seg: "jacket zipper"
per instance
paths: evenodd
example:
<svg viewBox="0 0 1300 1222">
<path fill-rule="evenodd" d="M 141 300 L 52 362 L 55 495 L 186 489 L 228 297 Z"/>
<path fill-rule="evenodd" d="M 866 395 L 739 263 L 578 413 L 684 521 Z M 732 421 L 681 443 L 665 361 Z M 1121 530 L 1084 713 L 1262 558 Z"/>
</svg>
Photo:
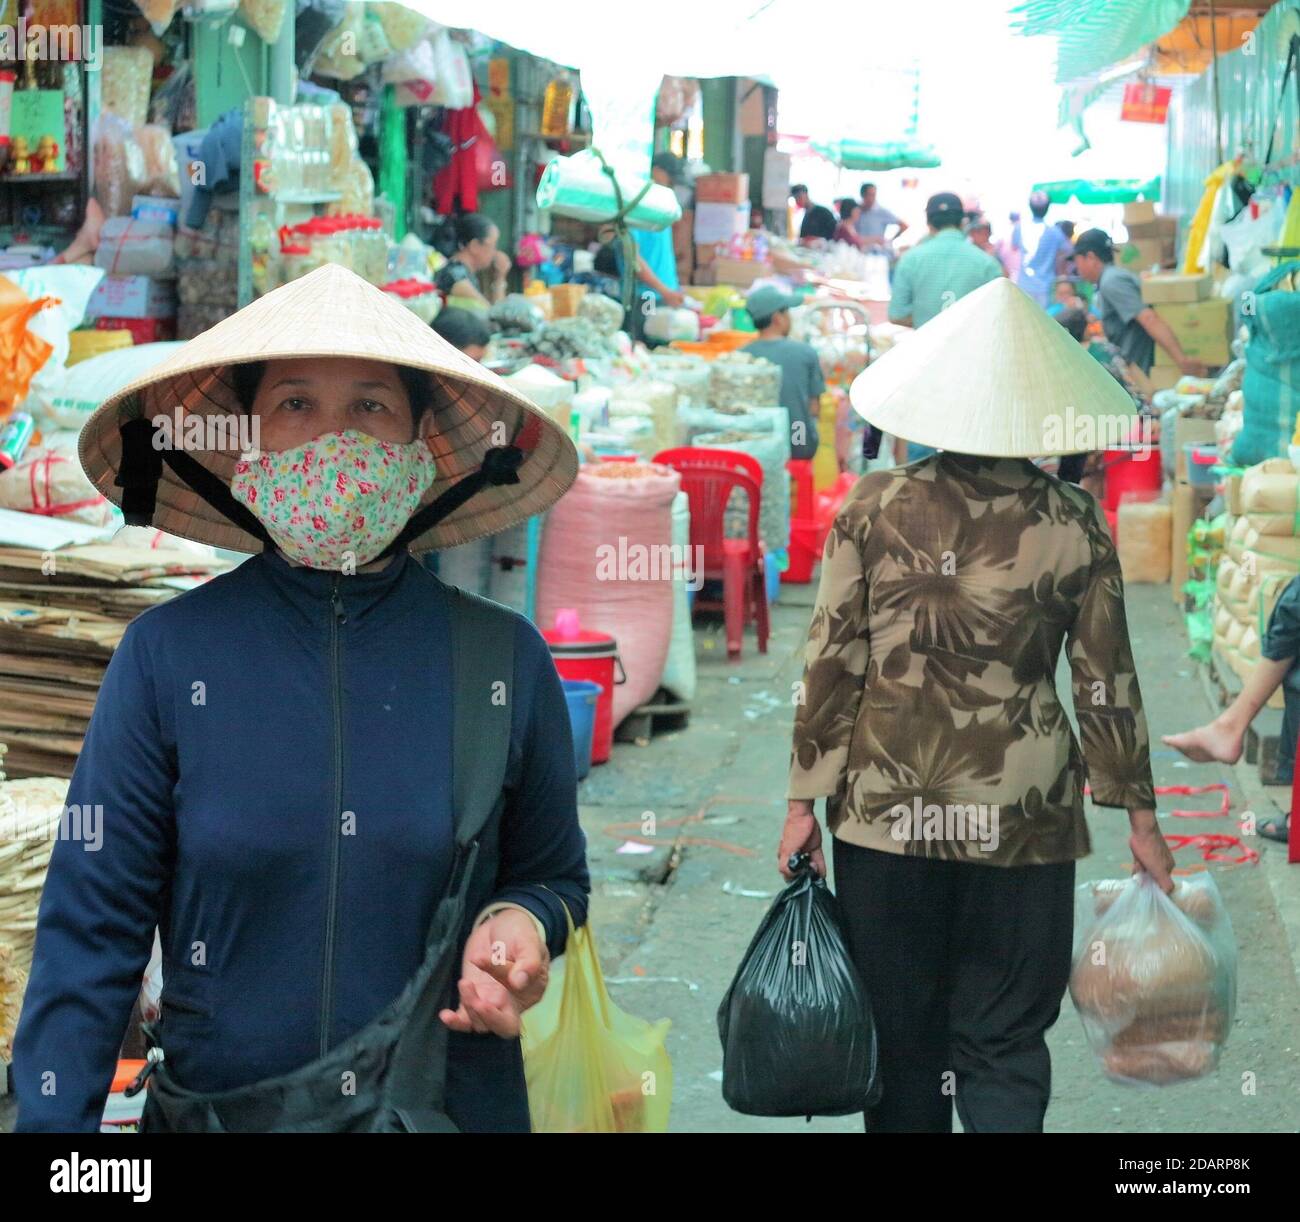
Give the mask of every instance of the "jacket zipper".
<svg viewBox="0 0 1300 1222">
<path fill-rule="evenodd" d="M 330 875 L 326 926 L 320 1026 L 320 1056 L 329 1052 L 333 1005 L 335 938 L 340 858 L 340 843 L 343 794 L 343 751 L 340 628 L 346 621 L 339 589 L 341 575 L 335 574 L 331 588 L 330 639 L 330 657 L 333 724 L 334 791 L 331 825 Z"/>
</svg>

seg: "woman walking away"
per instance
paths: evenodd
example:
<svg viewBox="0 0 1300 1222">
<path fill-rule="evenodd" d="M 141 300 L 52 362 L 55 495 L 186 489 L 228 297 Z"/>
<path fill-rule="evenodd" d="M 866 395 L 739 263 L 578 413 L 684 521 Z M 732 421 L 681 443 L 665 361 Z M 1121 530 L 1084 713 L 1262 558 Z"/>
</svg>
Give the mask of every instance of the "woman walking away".
<svg viewBox="0 0 1300 1222">
<path fill-rule="evenodd" d="M 870 473 L 856 484 L 828 536 L 808 647 L 803 701 L 796 713 L 788 808 L 778 861 L 801 849 L 821 860 L 821 834 L 812 803 L 825 797 L 840 905 L 852 956 L 864 979 L 879 1031 L 883 1098 L 865 1117 L 870 1131 L 951 1132 L 953 1097 L 965 1131 L 1040 1132 L 1050 1096 L 1050 1062 L 1044 1034 L 1056 1020 L 1071 966 L 1074 863 L 1091 851 L 1082 790 L 1088 783 L 1094 804 L 1128 810 L 1134 862 L 1169 892 L 1172 859 L 1156 824 L 1145 720 L 1127 629 L 1120 567 L 1100 507 L 1090 495 L 1039 470 L 1028 457 L 1078 450 L 1075 427 L 1133 415 L 1133 403 L 1109 374 L 1006 277 L 968 295 L 861 375 L 851 389 L 854 406 L 873 426 L 943 451 L 907 468 Z M 1067 650 L 1083 747 L 1077 744 L 1053 683 L 1061 647 Z"/>
<path fill-rule="evenodd" d="M 135 523 L 255 555 L 233 570 L 135 619 L 113 655 L 67 797 L 102 810 L 102 846 L 89 854 L 70 839 L 56 843 L 42 897 L 32 969 L 13 1056 L 20 1130 L 97 1132 L 123 1035 L 159 927 L 164 981 L 143 1121 L 145 1131 L 528 1131 L 529 1117 L 518 1035 L 520 1014 L 543 996 L 550 957 L 564 952 L 568 918 L 584 921 L 588 885 L 568 713 L 545 642 L 523 617 L 445 586 L 408 554 L 466 542 L 523 521 L 553 504 L 576 476 L 577 454 L 563 430 L 383 292 L 329 264 L 223 320 L 100 408 L 81 432 L 81 459 L 91 480 Z M 156 423 L 179 405 L 221 438 L 200 451 L 156 450 Z M 225 447 L 245 412 L 254 428 L 252 454 Z"/>
</svg>

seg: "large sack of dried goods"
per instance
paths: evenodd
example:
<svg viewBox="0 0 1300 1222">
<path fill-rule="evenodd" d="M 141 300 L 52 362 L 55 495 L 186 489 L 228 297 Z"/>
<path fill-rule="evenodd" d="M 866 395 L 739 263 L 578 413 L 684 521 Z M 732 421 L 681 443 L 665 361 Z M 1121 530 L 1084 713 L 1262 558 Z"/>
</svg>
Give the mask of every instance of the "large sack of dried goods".
<svg viewBox="0 0 1300 1222">
<path fill-rule="evenodd" d="M 1118 540 L 1117 549 L 1125 583 L 1164 583 L 1170 580 L 1172 552 L 1172 512 L 1169 503 L 1134 499 L 1122 501 L 1118 511 Z"/>
<path fill-rule="evenodd" d="M 537 588 L 537 623 L 552 624 L 559 609 L 575 608 L 584 627 L 614 636 L 628 681 L 614 687 L 613 720 L 615 726 L 653 695 L 661 682 L 673 632 L 674 570 L 684 557 L 674 557 L 672 507 L 682 481 L 676 471 L 654 463 L 596 463 L 583 467 L 572 487 L 549 512 L 541 546 Z"/>
</svg>

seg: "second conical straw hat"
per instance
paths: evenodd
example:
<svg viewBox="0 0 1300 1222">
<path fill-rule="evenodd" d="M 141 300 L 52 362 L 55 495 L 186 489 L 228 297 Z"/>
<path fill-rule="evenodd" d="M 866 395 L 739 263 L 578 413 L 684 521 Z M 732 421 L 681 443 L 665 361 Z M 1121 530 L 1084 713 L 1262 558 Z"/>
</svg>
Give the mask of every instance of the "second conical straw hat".
<svg viewBox="0 0 1300 1222">
<path fill-rule="evenodd" d="M 918 444 L 977 456 L 1030 457 L 1074 453 L 1119 445 L 1131 436 L 1137 419 L 1134 401 L 1122 385 L 1034 300 L 1003 276 L 963 297 L 876 360 L 852 383 L 851 400 L 856 412 L 885 432 Z"/>
</svg>

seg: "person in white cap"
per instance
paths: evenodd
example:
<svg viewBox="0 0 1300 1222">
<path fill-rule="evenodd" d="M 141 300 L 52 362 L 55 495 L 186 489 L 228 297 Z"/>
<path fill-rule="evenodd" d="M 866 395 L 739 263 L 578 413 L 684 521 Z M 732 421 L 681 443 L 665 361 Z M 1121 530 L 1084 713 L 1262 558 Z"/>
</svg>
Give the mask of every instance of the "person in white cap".
<svg viewBox="0 0 1300 1222">
<path fill-rule="evenodd" d="M 1043 472 L 1029 457 L 1092 449 L 1136 423 L 1133 402 L 1116 381 L 1009 279 L 1001 277 L 965 297 L 861 374 L 850 391 L 855 410 L 881 430 L 944 449 L 916 464 L 864 475 L 847 498 L 827 539 L 795 720 L 787 815 L 777 859 L 788 877 L 790 854 L 805 852 L 826 873 L 815 799 L 824 798 L 834 849 L 838 899 L 851 954 L 864 980 L 879 1032 L 882 1099 L 866 1116 L 871 1131 L 951 1131 L 953 1102 L 966 1131 L 1041 1131 L 1050 1094 L 1050 1060 L 1044 1036 L 1057 1017 L 1070 970 L 1075 862 L 1091 851 L 1082 793 L 1089 784 L 1094 805 L 1128 810 L 1134 864 L 1169 892 L 1172 858 L 1156 823 L 1147 730 L 1126 620 L 1120 565 L 1100 506 L 1090 495 Z M 1055 670 L 1063 647 L 1069 659 L 1081 746 L 1055 693 Z"/>
<path fill-rule="evenodd" d="M 95 853 L 68 839 L 55 845 L 41 905 L 31 976 L 13 1053 L 19 1130 L 97 1132 L 127 1020 L 159 927 L 164 968 L 160 1026 L 149 1031 L 145 1131 L 528 1131 L 529 1114 L 519 1042 L 520 1017 L 545 991 L 549 961 L 585 917 L 588 884 L 567 705 L 545 642 L 523 617 L 445 586 L 408 554 L 468 542 L 549 508 L 576 476 L 577 452 L 560 427 L 387 295 L 346 270 L 329 264 L 243 308 L 107 401 L 81 431 L 80 456 L 89 478 L 135 523 L 255 555 L 230 571 L 137 617 L 110 662 L 68 793 L 68 804 L 102 811 L 102 846 Z M 250 452 L 230 443 L 233 425 L 252 422 L 259 433 Z"/>
</svg>

